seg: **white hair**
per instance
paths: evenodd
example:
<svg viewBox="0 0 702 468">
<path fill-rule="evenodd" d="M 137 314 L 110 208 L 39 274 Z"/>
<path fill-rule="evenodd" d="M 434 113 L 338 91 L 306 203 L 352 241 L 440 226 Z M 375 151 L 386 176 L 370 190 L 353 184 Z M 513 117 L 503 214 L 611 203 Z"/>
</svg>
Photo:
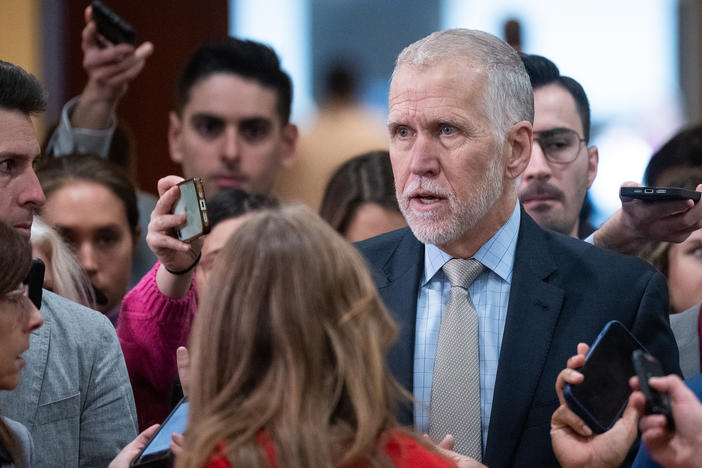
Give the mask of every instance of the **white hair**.
<svg viewBox="0 0 702 468">
<path fill-rule="evenodd" d="M 34 216 L 31 229 L 31 241 L 33 249 L 38 249 L 43 253 L 48 263 L 46 267 L 50 272 L 53 279 L 53 292 L 74 302 L 82 304 L 88 307 L 95 307 L 95 300 L 91 282 L 85 274 L 69 248 L 60 237 L 58 233 L 44 222 L 38 216 Z"/>
<path fill-rule="evenodd" d="M 449 60 L 454 62 L 458 59 L 464 59 L 463 63 L 469 66 L 483 68 L 487 77 L 487 84 L 485 96 L 485 109 L 495 128 L 499 142 L 515 122 L 524 121 L 533 122 L 534 112 L 533 93 L 528 74 L 517 52 L 505 42 L 490 34 L 482 31 L 465 29 L 453 29 L 435 32 L 406 47 L 398 56 L 393 74 L 393 78 L 399 68 L 405 66 L 422 67 Z"/>
</svg>

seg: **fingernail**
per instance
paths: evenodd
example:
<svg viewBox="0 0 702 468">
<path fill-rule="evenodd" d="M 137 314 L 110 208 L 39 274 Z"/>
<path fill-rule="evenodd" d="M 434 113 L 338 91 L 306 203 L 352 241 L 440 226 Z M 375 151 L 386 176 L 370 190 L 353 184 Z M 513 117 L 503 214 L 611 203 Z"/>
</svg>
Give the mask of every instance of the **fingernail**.
<svg viewBox="0 0 702 468">
<path fill-rule="evenodd" d="M 583 425 L 583 431 L 587 436 L 591 436 L 593 434 L 591 429 L 586 425 Z"/>
</svg>

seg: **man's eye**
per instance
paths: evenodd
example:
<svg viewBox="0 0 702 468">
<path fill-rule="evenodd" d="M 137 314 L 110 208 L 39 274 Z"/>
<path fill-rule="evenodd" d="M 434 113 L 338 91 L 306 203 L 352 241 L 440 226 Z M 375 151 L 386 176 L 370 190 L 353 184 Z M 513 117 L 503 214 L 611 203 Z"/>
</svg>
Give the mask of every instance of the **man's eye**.
<svg viewBox="0 0 702 468">
<path fill-rule="evenodd" d="M 696 248 L 691 252 L 694 257 L 698 259 L 702 259 L 702 247 L 697 247 L 699 248 Z"/>
<path fill-rule="evenodd" d="M 201 117 L 196 119 L 194 123 L 194 127 L 198 134 L 199 134 L 205 138 L 214 138 L 218 136 L 223 130 L 224 126 L 221 120 L 213 118 L 207 117 Z"/>
<path fill-rule="evenodd" d="M 264 138 L 269 134 L 270 130 L 270 126 L 265 122 L 254 122 L 242 126 L 241 132 L 245 139 L 252 141 L 256 141 L 260 140 Z"/>
<path fill-rule="evenodd" d="M 408 128 L 404 126 L 398 126 L 395 130 L 395 135 L 400 136 L 398 137 L 404 138 L 409 137 L 410 133 L 410 132 Z"/>
<path fill-rule="evenodd" d="M 9 174 L 11 173 L 16 169 L 17 165 L 16 161 L 13 159 L 6 159 L 1 161 L 0 162 L 0 172 Z"/>
<path fill-rule="evenodd" d="M 569 146 L 568 140 L 562 139 L 552 138 L 554 139 L 546 139 L 543 143 L 544 147 L 547 149 L 557 150 L 561 150 Z"/>
<path fill-rule="evenodd" d="M 450 125 L 443 125 L 440 127 L 440 131 L 442 135 L 451 135 L 455 133 L 455 127 L 454 127 Z"/>
</svg>

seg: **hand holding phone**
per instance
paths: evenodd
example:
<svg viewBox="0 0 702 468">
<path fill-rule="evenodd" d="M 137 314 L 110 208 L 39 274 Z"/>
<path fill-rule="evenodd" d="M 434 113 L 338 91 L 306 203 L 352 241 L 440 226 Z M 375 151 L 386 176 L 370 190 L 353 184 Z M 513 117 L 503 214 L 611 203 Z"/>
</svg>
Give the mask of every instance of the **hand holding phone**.
<svg viewBox="0 0 702 468">
<path fill-rule="evenodd" d="M 626 407 L 631 390 L 628 382 L 635 372 L 631 358 L 633 351 L 644 348 L 628 330 L 624 325 L 617 321 L 607 323 L 590 348 L 586 356 L 585 363 L 579 371 L 584 377 L 582 382 L 576 385 L 567 384 L 564 388 L 564 397 L 570 409 L 574 412 L 596 433 L 604 433 L 612 427 Z"/>
<path fill-rule="evenodd" d="M 115 45 L 125 43 L 134 45 L 136 42 L 136 35 L 133 27 L 99 0 L 93 0 L 92 5 L 92 16 L 96 23 L 98 33 Z"/>
<path fill-rule="evenodd" d="M 693 200 L 696 204 L 700 199 L 701 193 L 696 191 L 677 187 L 666 187 L 645 186 L 641 187 L 620 187 L 620 196 L 623 197 L 639 199 L 646 202 L 674 201 L 675 200 Z"/>
<path fill-rule="evenodd" d="M 131 462 L 129 467 L 152 468 L 164 468 L 173 466 L 173 455 L 169 448 L 173 434 L 181 434 L 185 431 L 187 424 L 188 411 L 189 403 L 184 397 L 173 410 L 158 430 L 151 438 L 147 444 Z"/>
<path fill-rule="evenodd" d="M 667 393 L 660 392 L 649 385 L 649 379 L 652 377 L 661 377 L 665 375 L 659 361 L 653 356 L 641 350 L 635 350 L 632 355 L 633 364 L 639 381 L 639 387 L 646 399 L 645 414 L 661 414 L 666 417 L 667 427 L 669 431 L 674 431 L 675 427 L 669 398 Z"/>
<path fill-rule="evenodd" d="M 196 178 L 185 180 L 178 184 L 180 191 L 180 196 L 173 209 L 173 214 L 186 214 L 186 224 L 175 229 L 176 238 L 184 242 L 190 242 L 203 235 L 208 233 L 210 228 L 204 189 L 201 178 L 197 177 Z"/>
</svg>

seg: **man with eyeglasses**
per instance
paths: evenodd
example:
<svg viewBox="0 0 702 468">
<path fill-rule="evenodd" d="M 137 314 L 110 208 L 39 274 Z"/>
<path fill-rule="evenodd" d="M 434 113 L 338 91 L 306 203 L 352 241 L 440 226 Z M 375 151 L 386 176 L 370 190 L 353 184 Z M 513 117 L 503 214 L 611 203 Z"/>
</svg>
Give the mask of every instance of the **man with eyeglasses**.
<svg viewBox="0 0 702 468">
<path fill-rule="evenodd" d="M 558 68 L 549 60 L 541 56 L 521 54 L 522 59 L 529 74 L 534 92 L 534 142 L 528 167 L 522 175 L 519 188 L 519 200 L 530 216 L 542 227 L 575 237 L 584 238 L 594 231 L 593 227 L 580 221 L 579 216 L 586 193 L 596 177 L 598 162 L 598 148 L 588 145 L 590 134 L 590 111 L 587 97 L 581 85 L 571 78 L 560 75 Z"/>
<path fill-rule="evenodd" d="M 634 253 L 648 240 L 682 242 L 695 230 L 702 228 L 702 203 L 694 205 L 689 201 L 675 201 L 653 204 L 631 199 L 622 199 L 622 207 L 597 230 L 579 218 L 587 189 L 591 186 L 597 173 L 598 157 L 597 147 L 588 145 L 590 134 L 590 111 L 587 97 L 581 85 L 571 78 L 562 76 L 554 63 L 543 56 L 520 54 L 530 78 L 534 94 L 535 113 L 532 152 L 529 164 L 522 176 L 519 189 L 519 200 L 530 216 L 542 227 L 583 239 L 589 236 L 588 240 L 596 245 L 626 253 Z M 622 185 L 638 185 L 630 181 Z"/>
</svg>

